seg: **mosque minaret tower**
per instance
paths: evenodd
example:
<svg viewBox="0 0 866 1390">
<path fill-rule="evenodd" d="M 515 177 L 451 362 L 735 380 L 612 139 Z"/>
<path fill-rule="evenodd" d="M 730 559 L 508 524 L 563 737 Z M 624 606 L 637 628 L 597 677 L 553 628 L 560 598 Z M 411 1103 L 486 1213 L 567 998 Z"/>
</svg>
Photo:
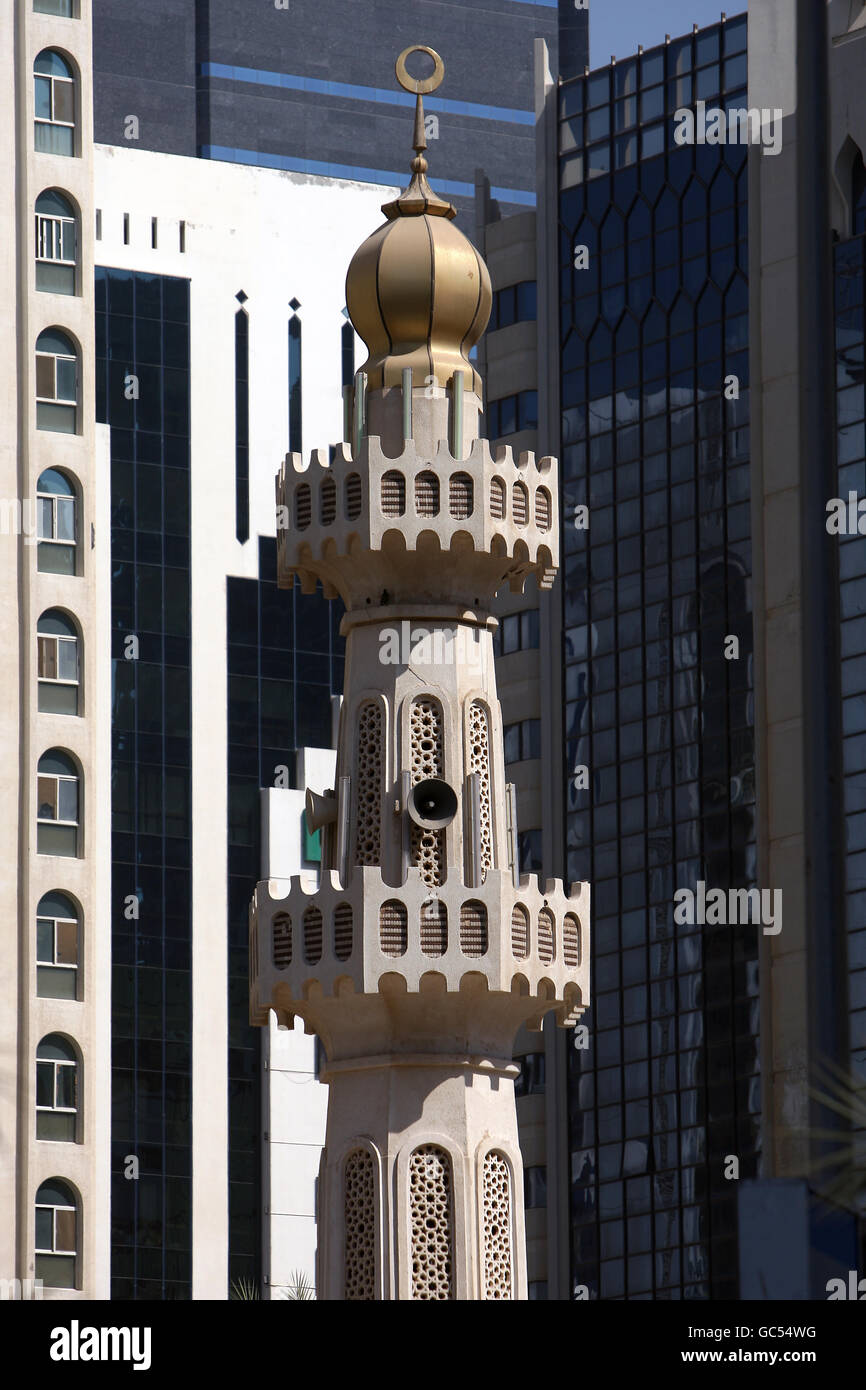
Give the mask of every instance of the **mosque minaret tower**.
<svg viewBox="0 0 866 1390">
<path fill-rule="evenodd" d="M 572 1025 L 589 999 L 589 886 L 518 875 L 515 794 L 505 779 L 502 723 L 495 683 L 492 600 L 503 584 L 520 593 L 530 574 L 546 590 L 554 580 L 558 555 L 557 462 L 490 446 L 479 434 L 483 385 L 468 356 L 490 317 L 491 289 L 486 267 L 427 180 L 422 96 L 439 86 L 445 69 L 435 52 L 433 76 L 419 81 L 407 73 L 408 49 L 397 62 L 398 78 L 417 98 L 411 182 L 352 260 L 347 277 L 347 310 L 370 355 L 346 395 L 345 442 L 326 454 L 288 455 L 277 480 L 279 584 L 343 599 L 346 664 L 334 791 L 307 799 L 308 827 L 322 829 L 321 882 L 259 883 L 250 911 L 250 1010 L 252 1023 L 264 1025 L 272 1008 L 283 1025 L 299 1017 L 320 1038 L 327 1060 L 320 1077 L 329 1085 L 327 1131 L 318 1187 L 318 1297 L 332 1300 L 525 1299 L 527 1294 L 521 1158 L 518 1145 L 512 1049 L 520 1025 L 537 1028 L 551 1009 L 562 1026 Z"/>
</svg>

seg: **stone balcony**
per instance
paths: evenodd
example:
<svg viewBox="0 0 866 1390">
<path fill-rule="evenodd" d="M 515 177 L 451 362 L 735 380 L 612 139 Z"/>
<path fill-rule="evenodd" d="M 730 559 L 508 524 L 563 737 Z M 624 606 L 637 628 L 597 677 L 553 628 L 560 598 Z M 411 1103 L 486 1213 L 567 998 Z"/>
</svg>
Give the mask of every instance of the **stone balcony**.
<svg viewBox="0 0 866 1390">
<path fill-rule="evenodd" d="M 281 1023 L 289 1023 L 296 1014 L 317 1032 L 317 1015 L 361 995 L 375 995 L 397 990 L 404 996 L 469 992 L 474 995 L 509 996 L 530 1027 L 539 1027 L 543 1014 L 555 1006 L 558 1021 L 568 1027 L 583 1011 L 589 1001 L 589 883 L 574 884 L 567 895 L 560 881 L 525 875 L 515 887 L 510 873 L 490 870 L 482 886 L 469 888 L 455 878 L 432 891 L 413 867 L 399 889 L 384 882 L 377 867 L 356 868 L 344 887 L 335 871 L 328 871 L 317 889 L 292 878 L 286 897 L 277 896 L 278 882 L 259 882 L 250 908 L 250 1019 L 255 1026 L 265 1023 L 271 1007 Z"/>
<path fill-rule="evenodd" d="M 298 454 L 287 455 L 277 479 L 279 583 L 288 588 L 298 574 L 303 592 L 312 592 L 321 579 L 326 597 L 340 596 L 349 608 L 377 605 L 384 590 L 392 603 L 452 602 L 470 607 L 488 600 L 506 581 L 513 592 L 522 592 L 528 575 L 534 574 L 541 589 L 551 588 L 555 575 L 559 541 L 557 466 L 553 458 L 524 453 L 515 461 L 510 447 L 501 446 L 494 455 L 487 440 L 476 439 L 466 459 L 455 460 L 443 440 L 434 459 L 419 455 L 412 440 L 398 457 L 385 456 L 378 437 L 365 437 L 357 460 L 347 444 L 337 445 L 330 462 L 324 451 L 315 451 L 309 464 Z"/>
</svg>

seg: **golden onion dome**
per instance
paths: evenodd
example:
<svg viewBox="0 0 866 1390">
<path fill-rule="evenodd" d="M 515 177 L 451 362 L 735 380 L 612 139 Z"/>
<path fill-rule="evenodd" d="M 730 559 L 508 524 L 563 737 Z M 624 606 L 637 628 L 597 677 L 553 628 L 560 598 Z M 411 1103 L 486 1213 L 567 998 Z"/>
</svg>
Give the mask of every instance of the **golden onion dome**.
<svg viewBox="0 0 866 1390">
<path fill-rule="evenodd" d="M 485 262 L 463 233 L 453 223 L 457 210 L 436 195 L 427 180 L 426 142 L 422 95 L 439 87 L 445 70 L 441 59 L 432 49 L 416 45 L 400 55 L 396 67 L 399 82 L 417 95 L 411 183 L 394 202 L 382 206 L 387 220 L 360 247 L 352 259 L 345 284 L 348 315 L 370 353 L 361 370 L 367 374 L 367 390 L 401 385 L 403 369 L 412 368 L 414 388 L 428 386 L 432 376 L 440 388 L 447 387 L 456 371 L 464 371 L 466 389 L 481 395 L 482 383 L 467 355 L 482 336 L 490 315 L 493 295 Z M 414 51 L 426 52 L 434 61 L 434 73 L 427 80 L 410 78 L 405 59 Z"/>
</svg>

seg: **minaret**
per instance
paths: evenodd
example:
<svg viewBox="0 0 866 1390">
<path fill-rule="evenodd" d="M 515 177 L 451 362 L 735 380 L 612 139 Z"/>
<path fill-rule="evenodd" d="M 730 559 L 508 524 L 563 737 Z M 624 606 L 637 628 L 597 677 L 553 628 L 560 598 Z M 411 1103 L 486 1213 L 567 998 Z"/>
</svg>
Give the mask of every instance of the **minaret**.
<svg viewBox="0 0 866 1390">
<path fill-rule="evenodd" d="M 552 584 L 559 545 L 556 461 L 489 447 L 478 435 L 483 387 L 467 356 L 486 326 L 492 302 L 488 272 L 478 253 L 454 225 L 455 210 L 427 184 L 422 95 L 438 87 L 444 71 L 440 56 L 425 48 L 436 66 L 432 77 L 417 82 L 408 75 L 405 50 L 396 64 L 400 84 L 417 94 L 412 180 L 350 263 L 347 308 L 370 353 L 346 402 L 346 441 L 326 455 L 288 456 L 277 479 L 279 581 L 345 602 L 346 669 L 333 794 L 307 797 L 308 824 L 323 828 L 322 878 L 314 891 L 296 878 L 283 898 L 277 884 L 259 883 L 251 908 L 250 1015 L 261 1026 L 273 1008 L 282 1024 L 299 1017 L 324 1045 L 330 1106 L 319 1184 L 318 1294 L 324 1299 L 522 1299 L 527 1297 L 521 1160 L 515 1113 L 513 1043 L 520 1024 L 538 1029 L 548 1010 L 568 1027 L 588 1004 L 589 887 L 517 874 L 514 788 L 506 784 L 501 716 L 495 686 L 491 600 L 503 584 L 519 593 L 532 573 L 543 589 Z"/>
</svg>

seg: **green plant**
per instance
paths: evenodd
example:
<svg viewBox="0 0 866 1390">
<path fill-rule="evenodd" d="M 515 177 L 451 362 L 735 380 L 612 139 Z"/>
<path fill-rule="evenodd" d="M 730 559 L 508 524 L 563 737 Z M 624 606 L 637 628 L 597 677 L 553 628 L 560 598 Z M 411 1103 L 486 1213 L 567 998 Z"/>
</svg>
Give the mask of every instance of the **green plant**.
<svg viewBox="0 0 866 1390">
<path fill-rule="evenodd" d="M 315 1301 L 316 1297 L 314 1286 L 307 1278 L 303 1271 L 297 1270 L 292 1273 L 285 1297 L 288 1301 Z"/>
<path fill-rule="evenodd" d="M 230 1288 L 230 1301 L 261 1301 L 260 1289 L 256 1282 L 244 1277 L 232 1281 Z"/>
</svg>

